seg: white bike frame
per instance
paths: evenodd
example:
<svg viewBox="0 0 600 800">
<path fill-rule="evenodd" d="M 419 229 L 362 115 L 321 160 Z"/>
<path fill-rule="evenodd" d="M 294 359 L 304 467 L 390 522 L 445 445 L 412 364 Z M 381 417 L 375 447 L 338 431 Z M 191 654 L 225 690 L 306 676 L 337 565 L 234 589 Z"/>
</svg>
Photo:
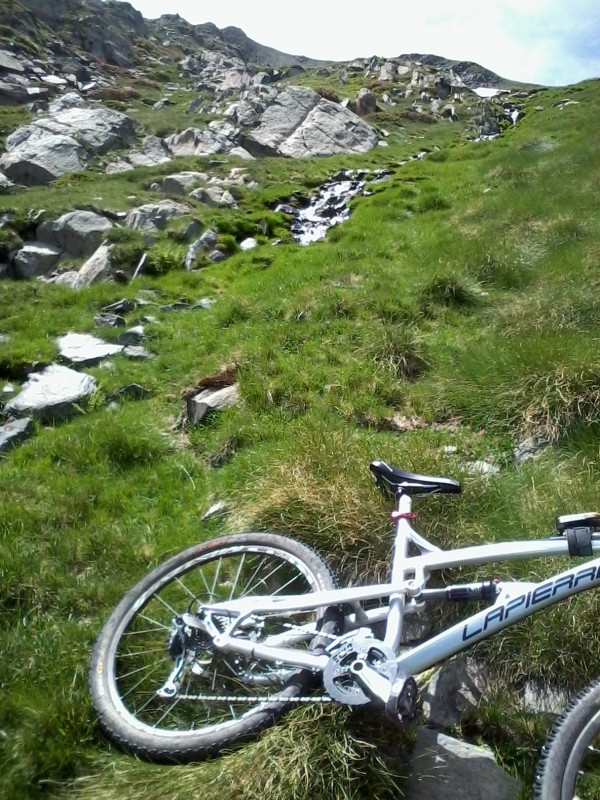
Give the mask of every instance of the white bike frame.
<svg viewBox="0 0 600 800">
<path fill-rule="evenodd" d="M 219 650 L 246 654 L 251 657 L 321 672 L 329 661 L 328 653 L 315 653 L 289 645 L 310 640 L 316 633 L 316 624 L 301 626 L 258 643 L 238 635 L 250 619 L 263 615 L 293 614 L 332 606 L 349 605 L 353 610 L 345 619 L 347 632 L 385 621 L 387 625 L 382 643 L 396 654 L 397 674 L 405 678 L 416 675 L 470 646 L 493 635 L 538 611 L 577 593 L 600 585 L 600 558 L 589 560 L 537 583 L 518 581 L 495 581 L 495 602 L 428 640 L 411 648 L 401 647 L 404 617 L 417 611 L 426 601 L 453 600 L 447 593 L 449 589 L 468 591 L 483 584 L 452 585 L 439 589 L 426 589 L 431 572 L 464 566 L 547 556 L 569 555 L 567 536 L 559 535 L 542 540 L 514 541 L 468 547 L 444 551 L 427 541 L 411 527 L 412 503 L 410 495 L 399 494 L 396 512 L 391 513 L 396 525 L 390 582 L 290 596 L 255 596 L 203 607 L 205 612 L 231 616 L 231 625 L 225 634 L 215 629 L 214 644 Z M 362 609 L 361 602 L 389 597 L 387 604 L 373 609 Z M 600 533 L 591 537 L 592 552 L 600 552 Z M 420 555 L 409 555 L 411 544 Z"/>
</svg>

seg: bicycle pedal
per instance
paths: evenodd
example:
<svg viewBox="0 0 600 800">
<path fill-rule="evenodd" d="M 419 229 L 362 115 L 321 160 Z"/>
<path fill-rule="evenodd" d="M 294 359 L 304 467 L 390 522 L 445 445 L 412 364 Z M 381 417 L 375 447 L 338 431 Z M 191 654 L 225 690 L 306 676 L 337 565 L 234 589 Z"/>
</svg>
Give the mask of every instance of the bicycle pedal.
<svg viewBox="0 0 600 800">
<path fill-rule="evenodd" d="M 400 676 L 393 681 L 389 698 L 386 704 L 385 712 L 387 717 L 393 721 L 398 727 L 402 727 L 412 720 L 416 714 L 418 694 L 418 688 L 415 680 L 411 677 L 406 679 Z"/>
</svg>

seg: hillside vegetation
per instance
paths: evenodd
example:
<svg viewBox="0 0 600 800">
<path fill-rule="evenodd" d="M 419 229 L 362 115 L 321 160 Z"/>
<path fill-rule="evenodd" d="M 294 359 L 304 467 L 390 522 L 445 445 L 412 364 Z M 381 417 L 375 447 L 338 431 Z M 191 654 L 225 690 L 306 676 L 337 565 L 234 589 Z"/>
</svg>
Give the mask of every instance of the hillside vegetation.
<svg viewBox="0 0 600 800">
<path fill-rule="evenodd" d="M 100 386 L 90 406 L 68 423 L 37 427 L 35 436 L 0 459 L 0 683 L 0 795 L 17 800 L 60 795 L 75 800 L 181 800 L 193 796 L 280 799 L 397 797 L 404 769 L 400 754 L 407 736 L 364 713 L 338 708 L 300 708 L 254 743 L 206 764 L 175 768 L 144 764 L 118 752 L 97 732 L 85 676 L 94 639 L 116 600 L 146 571 L 172 553 L 224 531 L 263 529 L 294 535 L 320 550 L 348 583 L 383 575 L 391 543 L 386 504 L 369 480 L 368 463 L 376 457 L 416 472 L 444 475 L 462 481 L 462 496 L 418 501 L 419 527 L 442 546 L 549 535 L 557 514 L 600 509 L 599 454 L 600 432 L 600 217 L 598 213 L 600 83 L 592 81 L 564 89 L 542 90 L 524 102 L 525 117 L 495 141 L 467 142 L 459 125 L 389 116 L 389 146 L 370 153 L 301 162 L 272 158 L 242 163 L 259 188 L 238 190 L 238 211 L 194 208 L 203 225 L 215 225 L 233 257 L 192 272 L 182 270 L 177 233 L 164 235 L 156 275 L 141 275 L 127 285 L 100 283 L 80 291 L 33 281 L 0 281 L 0 383 L 20 381 L 33 363 L 46 364 L 56 357 L 55 337 L 71 331 L 94 332 L 94 313 L 122 297 L 150 299 L 147 347 L 158 355 L 146 363 L 115 357 L 110 368 L 91 368 Z M 548 723 L 519 711 L 513 693 L 529 680 L 573 689 L 597 674 L 600 657 L 597 598 L 590 592 L 509 630 L 475 652 L 493 673 L 497 692 L 487 698 L 463 735 L 490 743 L 506 766 L 527 783 Z M 123 211 L 150 198 L 150 184 L 174 171 L 173 163 L 110 176 L 90 172 L 0 198 L 0 214 L 11 208 L 17 220 L 26 220 L 30 208 L 58 213 L 92 204 Z M 389 180 L 370 186 L 374 194 L 353 201 L 351 218 L 318 243 L 304 248 L 290 241 L 285 216 L 272 209 L 295 192 L 303 195 L 342 168 L 391 168 Z M 242 403 L 184 431 L 177 427 L 184 390 L 229 364 L 237 364 Z M 556 561 L 504 565 L 496 575 L 537 578 L 558 570 Z M 241 161 L 222 157 L 179 159 L 178 167 L 226 174 Z M 516 466 L 512 449 L 529 436 L 548 442 L 538 459 Z M 211 309 L 182 313 L 160 312 L 159 305 L 204 297 L 216 300 Z M 145 399 L 114 398 L 121 386 L 141 383 L 151 394 Z M 496 475 L 472 474 L 466 465 L 480 459 L 500 468 Z M 254 234 L 262 244 L 250 252 L 237 252 L 236 238 Z M 225 501 L 226 513 L 201 519 L 215 501 Z M 429 155 L 422 160 L 400 164 L 423 148 Z M 13 127 L 2 110 L 1 132 Z"/>
</svg>

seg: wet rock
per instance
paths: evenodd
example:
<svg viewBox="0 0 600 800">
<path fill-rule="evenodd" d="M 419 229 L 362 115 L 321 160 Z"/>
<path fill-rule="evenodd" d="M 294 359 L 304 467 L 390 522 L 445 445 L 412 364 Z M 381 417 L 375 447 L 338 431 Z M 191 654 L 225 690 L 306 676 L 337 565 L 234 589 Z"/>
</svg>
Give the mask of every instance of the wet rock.
<svg viewBox="0 0 600 800">
<path fill-rule="evenodd" d="M 33 243 L 26 245 L 19 250 L 14 260 L 14 267 L 17 277 L 28 279 L 39 277 L 44 275 L 51 271 L 60 258 L 61 249 L 49 245 Z"/>
<path fill-rule="evenodd" d="M 349 217 L 350 213 L 348 203 L 350 199 L 360 194 L 364 194 L 366 190 L 365 172 L 357 173 L 343 171 L 329 181 L 323 184 L 319 190 L 311 197 L 305 207 L 299 208 L 286 204 L 277 206 L 276 210 L 293 216 L 293 220 L 290 226 L 294 239 L 301 244 L 306 245 L 324 238 L 329 228 L 341 223 Z"/>
<path fill-rule="evenodd" d="M 55 220 L 47 220 L 38 227 L 36 235 L 38 240 L 59 248 L 74 256 L 90 256 L 97 250 L 106 234 L 113 226 L 112 222 L 100 215 L 89 211 L 73 211 L 62 216 Z"/>
<path fill-rule="evenodd" d="M 238 404 L 240 397 L 239 385 L 237 383 L 214 391 L 209 389 L 204 390 L 188 398 L 186 408 L 187 412 L 188 422 L 193 425 L 198 424 L 209 413 L 215 411 L 220 411 Z"/>
<path fill-rule="evenodd" d="M 97 383 L 93 377 L 59 365 L 50 365 L 39 373 L 31 373 L 17 396 L 6 405 L 5 412 L 20 417 L 31 415 L 46 420 L 55 420 L 69 417 L 78 412 L 78 407 L 82 406 L 96 389 Z"/>
<path fill-rule="evenodd" d="M 89 334 L 70 333 L 57 338 L 57 343 L 61 357 L 73 364 L 81 366 L 91 366 L 97 364 L 103 359 L 122 352 L 124 346 L 120 345 L 108 343 Z"/>
<path fill-rule="evenodd" d="M 29 417 L 16 420 L 10 420 L 5 424 L 0 426 L 0 453 L 6 452 L 19 443 L 30 437 L 33 432 L 33 419 Z"/>
<path fill-rule="evenodd" d="M 412 755 L 412 773 L 406 788 L 405 800 L 432 800 L 432 798 L 444 798 L 444 800 L 516 800 L 520 787 L 519 782 L 507 774 L 497 764 L 490 748 L 472 745 L 426 728 L 419 728 Z"/>
</svg>

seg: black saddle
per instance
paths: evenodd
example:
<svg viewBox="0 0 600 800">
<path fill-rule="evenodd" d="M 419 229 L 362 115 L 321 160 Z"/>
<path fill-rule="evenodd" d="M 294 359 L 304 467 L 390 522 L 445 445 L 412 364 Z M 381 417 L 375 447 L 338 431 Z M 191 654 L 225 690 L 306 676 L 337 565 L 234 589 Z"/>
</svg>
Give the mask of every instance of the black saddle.
<svg viewBox="0 0 600 800">
<path fill-rule="evenodd" d="M 461 487 L 459 483 L 451 479 L 440 477 L 424 476 L 401 470 L 383 461 L 373 461 L 369 466 L 376 479 L 378 486 L 387 493 L 395 495 L 399 492 L 409 495 L 441 493 L 461 493 Z"/>
</svg>

